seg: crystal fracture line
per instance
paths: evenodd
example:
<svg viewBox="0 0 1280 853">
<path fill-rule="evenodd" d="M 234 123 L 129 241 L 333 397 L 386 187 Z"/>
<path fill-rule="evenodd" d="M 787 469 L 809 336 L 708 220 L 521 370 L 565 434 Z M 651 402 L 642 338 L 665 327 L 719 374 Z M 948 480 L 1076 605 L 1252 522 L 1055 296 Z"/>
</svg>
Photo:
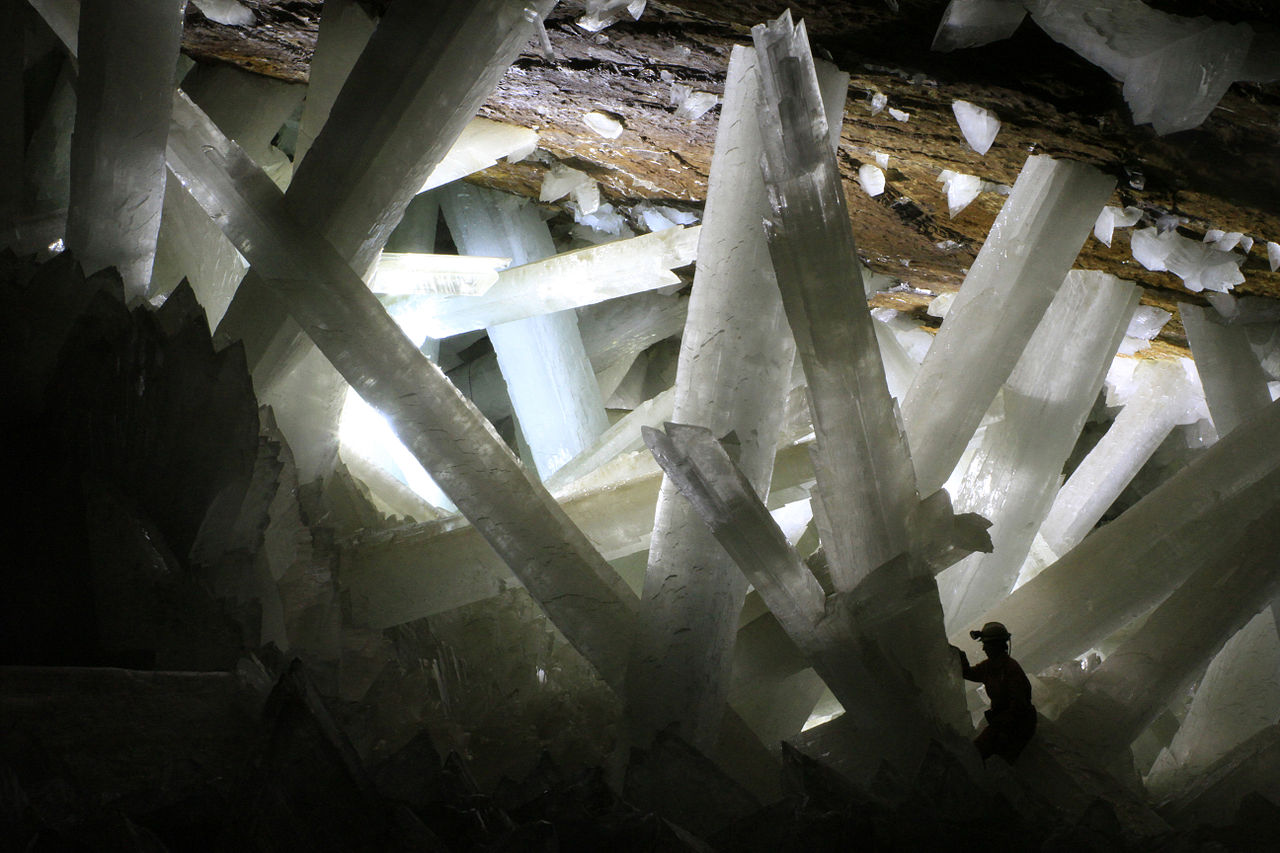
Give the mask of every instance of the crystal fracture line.
<svg viewBox="0 0 1280 853">
<path fill-rule="evenodd" d="M 240 149 L 224 137 L 185 97 L 179 97 L 169 138 L 169 162 L 186 186 L 245 255 L 267 275 L 303 328 L 366 401 L 386 415 L 402 440 L 502 558 L 568 639 L 609 683 L 619 684 L 634 619 L 634 596 L 540 484 L 534 482 L 489 425 L 406 336 L 333 247 L 297 223 L 277 187 Z"/>
<path fill-rule="evenodd" d="M 1114 186 L 1114 180 L 1083 164 L 1035 156 L 1028 158 L 904 400 L 902 412 L 920 493 L 932 493 L 947 480 L 1000 386 L 1005 382 L 1082 246 Z"/>
<path fill-rule="evenodd" d="M 71 196 L 68 210 L 67 245 L 74 250 L 88 272 L 114 265 L 123 277 L 127 299 L 144 297 L 151 277 L 163 204 L 165 180 L 164 155 L 185 4 L 167 0 L 140 0 L 123 4 L 111 0 L 84 0 L 79 20 L 80 43 L 76 117 L 71 149 Z"/>
<path fill-rule="evenodd" d="M 759 100 L 754 51 L 736 46 L 732 52 L 708 185 L 706 208 L 698 248 L 698 262 L 678 363 L 672 420 L 709 427 L 717 437 L 733 431 L 741 442 L 739 465 L 757 490 L 766 495 L 794 356 L 760 223 L 768 210 L 758 164 L 761 152 L 758 118 Z M 715 742 L 727 694 L 733 641 L 747 581 L 674 486 L 667 482 L 659 495 L 645 584 L 639 633 L 629 663 L 626 696 L 632 734 L 641 743 L 672 723 L 678 723 L 683 739 L 704 748 Z"/>
</svg>

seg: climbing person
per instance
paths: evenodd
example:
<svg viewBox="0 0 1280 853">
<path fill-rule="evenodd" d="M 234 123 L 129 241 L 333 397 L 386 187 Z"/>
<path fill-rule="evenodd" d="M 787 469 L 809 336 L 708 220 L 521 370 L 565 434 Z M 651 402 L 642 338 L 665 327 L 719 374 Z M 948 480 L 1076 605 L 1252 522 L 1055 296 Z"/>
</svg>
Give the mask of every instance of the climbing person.
<svg viewBox="0 0 1280 853">
<path fill-rule="evenodd" d="M 963 679 L 983 683 L 991 706 L 985 713 L 987 725 L 973 741 L 984 761 L 992 755 L 999 755 L 1011 764 L 1015 761 L 1034 733 L 1037 720 L 1036 710 L 1032 703 L 1030 682 L 1020 666 L 1009 654 L 1010 633 L 1001 622 L 988 622 L 979 630 L 970 631 L 971 638 L 979 640 L 987 659 L 971 667 L 965 652 L 953 646 L 959 655 Z"/>
</svg>

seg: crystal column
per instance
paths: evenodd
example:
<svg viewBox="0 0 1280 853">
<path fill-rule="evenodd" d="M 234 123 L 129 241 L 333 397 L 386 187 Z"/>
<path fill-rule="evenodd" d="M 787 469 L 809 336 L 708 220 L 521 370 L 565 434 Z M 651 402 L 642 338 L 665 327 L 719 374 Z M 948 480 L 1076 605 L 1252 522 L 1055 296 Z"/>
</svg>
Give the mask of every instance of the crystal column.
<svg viewBox="0 0 1280 853">
<path fill-rule="evenodd" d="M 953 498 L 956 509 L 980 513 L 994 523 L 990 531 L 994 548 L 991 554 L 974 554 L 938 575 L 950 635 L 954 635 L 1011 591 L 1036 532 L 1049 509 L 1063 467 L 1096 398 L 1139 296 L 1135 285 L 1104 273 L 1072 271 L 1046 312 L 1003 389 L 1004 419 L 987 427 Z"/>
<path fill-rule="evenodd" d="M 1085 682 L 1080 696 L 1058 717 L 1057 725 L 1086 749 L 1104 760 L 1118 756 L 1230 638 L 1280 592 L 1280 570 L 1274 557 L 1280 546 L 1280 524 L 1275 523 L 1280 504 L 1280 493 L 1274 491 L 1257 506 L 1254 519 L 1237 539 L 1199 566 L 1151 615 L 1139 630 L 1106 658 Z M 1207 535 L 1218 536 L 1218 531 L 1207 531 Z"/>
<path fill-rule="evenodd" d="M 576 314 L 570 309 L 491 326 L 487 328 L 522 432 L 530 447 L 539 474 L 544 479 L 588 447 L 608 428 L 603 402 L 577 327 Z M 514 264 L 524 265 L 556 254 L 549 228 L 528 201 L 481 188 L 455 183 L 439 190 L 442 209 L 457 246 L 463 254 L 512 258 Z"/>
<path fill-rule="evenodd" d="M 1174 426 L 1194 419 L 1194 402 L 1186 373 L 1177 362 L 1144 361 L 1136 368 L 1134 378 L 1141 383 L 1138 391 L 1128 400 L 1107 431 L 1059 490 L 1040 528 L 1040 534 L 1054 554 L 1061 556 L 1076 546 L 1094 528 L 1098 521 L 1169 434 Z"/>
<path fill-rule="evenodd" d="M 903 402 L 902 411 L 920 492 L 925 495 L 943 486 L 999 389 L 1009 375 L 1075 259 L 1115 184 L 1113 179 L 1086 165 L 1035 156 L 1028 158 Z"/>
<path fill-rule="evenodd" d="M 144 297 L 151 277 L 164 194 L 165 178 L 164 155 L 185 4 L 169 0 L 139 0 L 125 4 L 108 0 L 84 0 L 81 10 L 77 109 L 71 149 L 71 194 L 68 212 L 67 245 L 75 251 L 87 271 L 115 265 L 123 277 L 127 299 Z"/>
<path fill-rule="evenodd" d="M 709 427 L 718 438 L 734 431 L 741 444 L 739 463 L 755 489 L 766 495 L 794 354 L 760 223 L 768 211 L 760 169 L 759 88 L 754 50 L 735 46 L 731 57 L 710 176 L 696 272 L 677 370 L 673 420 Z M 683 739 L 705 749 L 715 742 L 727 695 L 733 640 L 747 582 L 672 483 L 664 480 L 656 511 L 638 633 L 628 667 L 626 694 L 632 737 L 645 744 L 653 733 L 675 723 Z"/>
<path fill-rule="evenodd" d="M 371 405 L 385 414 L 405 444 L 510 568 L 565 636 L 609 682 L 619 687 L 634 620 L 635 597 L 540 484 L 532 480 L 489 425 L 406 336 L 360 279 L 330 244 L 297 222 L 275 184 L 180 93 L 169 137 L 168 160 L 175 173 L 237 246 L 261 271 L 320 350 Z"/>
<path fill-rule="evenodd" d="M 1272 403 L 1146 496 L 1117 519 L 1093 532 L 1073 549 L 974 622 L 1001 621 L 1018 637 L 1017 658 L 1032 673 L 1046 666 L 1079 655 L 1157 604 L 1194 572 L 1236 549 L 1248 526 L 1266 512 L 1280 492 L 1280 403 Z"/>
<path fill-rule="evenodd" d="M 1184 325 L 1212 419 L 1219 436 L 1224 437 L 1254 412 L 1269 404 L 1268 377 L 1251 349 L 1246 334 L 1246 327 L 1239 325 L 1228 326 L 1214 322 L 1215 312 L 1209 309 L 1180 302 L 1179 313 Z"/>
</svg>

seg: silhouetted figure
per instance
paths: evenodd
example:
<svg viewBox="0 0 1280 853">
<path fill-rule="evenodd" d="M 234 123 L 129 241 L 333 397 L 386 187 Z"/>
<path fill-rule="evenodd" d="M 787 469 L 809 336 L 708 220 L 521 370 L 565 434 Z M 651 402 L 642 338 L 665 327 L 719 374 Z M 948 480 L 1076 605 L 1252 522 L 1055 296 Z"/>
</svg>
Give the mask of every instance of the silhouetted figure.
<svg viewBox="0 0 1280 853">
<path fill-rule="evenodd" d="M 990 755 L 999 755 L 1011 764 L 1015 761 L 1034 733 L 1038 717 L 1031 699 L 1030 682 L 1021 667 L 1008 653 L 1011 636 L 1003 624 L 989 621 L 980 631 L 970 631 L 970 637 L 980 641 L 987 659 L 971 667 L 965 651 L 958 649 L 964 679 L 984 684 L 991 706 L 985 713 L 987 725 L 973 741 L 985 761 Z"/>
</svg>

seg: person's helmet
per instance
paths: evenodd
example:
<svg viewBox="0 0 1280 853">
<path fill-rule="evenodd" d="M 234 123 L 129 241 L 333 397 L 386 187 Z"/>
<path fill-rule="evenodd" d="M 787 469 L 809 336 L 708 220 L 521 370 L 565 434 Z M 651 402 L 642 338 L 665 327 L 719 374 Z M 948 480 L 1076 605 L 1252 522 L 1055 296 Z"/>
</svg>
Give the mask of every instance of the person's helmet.
<svg viewBox="0 0 1280 853">
<path fill-rule="evenodd" d="M 981 630 L 972 630 L 969 632 L 972 639 L 985 642 L 990 641 L 1000 641 L 1007 642 L 1011 639 L 1011 635 L 1003 624 L 998 622 L 987 622 Z"/>
</svg>

